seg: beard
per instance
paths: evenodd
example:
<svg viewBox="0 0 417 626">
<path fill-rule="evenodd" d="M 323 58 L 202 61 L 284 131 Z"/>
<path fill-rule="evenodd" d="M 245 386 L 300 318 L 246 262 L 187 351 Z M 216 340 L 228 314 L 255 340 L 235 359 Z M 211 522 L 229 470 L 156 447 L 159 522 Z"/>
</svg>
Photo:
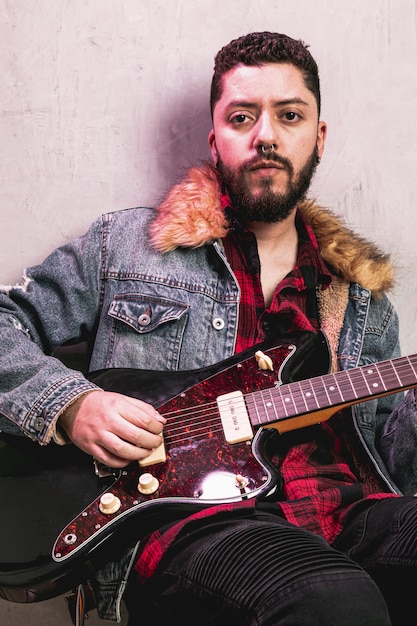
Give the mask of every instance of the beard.
<svg viewBox="0 0 417 626">
<path fill-rule="evenodd" d="M 294 209 L 305 197 L 318 163 L 318 150 L 316 146 L 312 154 L 296 178 L 294 176 L 294 169 L 292 164 L 289 160 L 274 153 L 262 158 L 258 156 L 243 164 L 238 170 L 234 171 L 227 167 L 219 156 L 216 167 L 224 191 L 229 195 L 234 212 L 239 221 L 243 224 L 255 221 L 269 223 L 274 223 L 283 221 L 291 214 Z M 261 187 L 261 192 L 255 196 L 245 178 L 245 173 L 259 163 L 264 163 L 268 161 L 278 163 L 288 172 L 288 181 L 284 192 L 277 192 L 272 189 L 273 182 L 271 178 L 262 179 L 259 183 Z"/>
</svg>

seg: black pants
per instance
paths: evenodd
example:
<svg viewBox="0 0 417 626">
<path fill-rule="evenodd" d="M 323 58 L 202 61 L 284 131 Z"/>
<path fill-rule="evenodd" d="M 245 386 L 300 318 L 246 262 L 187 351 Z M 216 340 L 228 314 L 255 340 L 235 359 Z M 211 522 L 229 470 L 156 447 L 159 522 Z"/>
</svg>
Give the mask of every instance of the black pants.
<svg viewBox="0 0 417 626">
<path fill-rule="evenodd" d="M 358 505 L 350 514 L 342 532 L 332 547 L 318 536 L 290 524 L 280 517 L 266 511 L 256 510 L 242 517 L 213 522 L 189 535 L 177 539 L 152 579 L 143 586 L 129 584 L 126 599 L 130 617 L 129 626 L 140 626 L 150 619 L 153 626 L 177 623 L 183 626 L 274 626 L 366 626 L 413 625 L 417 623 L 417 498 L 405 497 L 375 501 L 369 506 Z"/>
</svg>

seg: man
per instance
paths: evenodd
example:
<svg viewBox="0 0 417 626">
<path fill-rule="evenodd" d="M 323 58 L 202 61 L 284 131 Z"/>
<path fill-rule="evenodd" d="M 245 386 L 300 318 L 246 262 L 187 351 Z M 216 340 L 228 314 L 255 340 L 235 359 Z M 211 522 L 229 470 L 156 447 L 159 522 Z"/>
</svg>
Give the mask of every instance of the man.
<svg viewBox="0 0 417 626">
<path fill-rule="evenodd" d="M 346 228 L 337 217 L 306 200 L 306 193 L 325 146 L 326 124 L 320 120 L 320 91 L 317 65 L 305 45 L 282 34 L 251 33 L 228 44 L 217 54 L 211 94 L 213 128 L 208 137 L 214 164 L 191 169 L 186 178 L 172 189 L 156 212 L 146 209 L 124 210 L 100 217 L 85 236 L 52 253 L 41 266 L 27 270 L 25 283 L 1 293 L 1 410 L 3 430 L 19 431 L 43 444 L 70 442 L 114 469 L 145 458 L 162 444 L 169 421 L 147 402 L 102 388 L 50 356 L 62 343 L 87 341 L 90 371 L 106 368 L 135 368 L 159 370 L 192 370 L 212 365 L 263 342 L 273 344 L 284 338 L 326 331 L 334 372 L 399 356 L 397 315 L 385 292 L 394 284 L 390 258 Z M 152 623 L 254 625 L 330 624 L 365 626 L 406 623 L 403 613 L 412 610 L 417 579 L 417 549 L 416 452 L 417 414 L 414 390 L 405 396 L 389 395 L 354 407 L 326 421 L 271 438 L 271 458 L 284 484 L 264 497 L 218 504 L 162 522 L 150 535 L 98 571 L 91 581 L 101 617 L 114 620 L 127 577 L 129 582 L 125 596 L 132 626 L 152 619 Z"/>
</svg>

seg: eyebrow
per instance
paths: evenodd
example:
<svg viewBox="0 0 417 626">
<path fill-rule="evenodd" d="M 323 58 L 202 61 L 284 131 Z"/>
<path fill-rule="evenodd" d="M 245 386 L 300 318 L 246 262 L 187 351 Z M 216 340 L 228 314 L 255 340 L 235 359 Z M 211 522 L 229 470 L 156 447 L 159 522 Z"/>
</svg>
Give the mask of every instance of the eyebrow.
<svg viewBox="0 0 417 626">
<path fill-rule="evenodd" d="M 302 99 L 298 97 L 280 100 L 275 101 L 274 106 L 285 106 L 293 104 L 299 104 L 307 106 L 311 106 L 307 102 Z M 227 109 L 232 108 L 240 107 L 253 108 L 257 106 L 256 102 L 252 101 L 238 100 L 234 100 L 229 103 L 226 107 Z"/>
</svg>

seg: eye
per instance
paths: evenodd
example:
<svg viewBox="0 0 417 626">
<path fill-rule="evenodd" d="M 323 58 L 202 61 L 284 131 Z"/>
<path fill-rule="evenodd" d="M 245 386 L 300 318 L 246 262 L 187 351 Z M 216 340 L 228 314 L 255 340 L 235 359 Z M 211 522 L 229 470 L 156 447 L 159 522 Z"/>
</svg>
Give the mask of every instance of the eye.
<svg viewBox="0 0 417 626">
<path fill-rule="evenodd" d="M 241 125 L 250 120 L 249 116 L 243 113 L 237 113 L 230 117 L 230 123 L 234 124 L 235 125 Z"/>
<path fill-rule="evenodd" d="M 298 121 L 301 117 L 299 114 L 293 111 L 288 111 L 283 114 L 284 120 L 290 122 Z"/>
</svg>

